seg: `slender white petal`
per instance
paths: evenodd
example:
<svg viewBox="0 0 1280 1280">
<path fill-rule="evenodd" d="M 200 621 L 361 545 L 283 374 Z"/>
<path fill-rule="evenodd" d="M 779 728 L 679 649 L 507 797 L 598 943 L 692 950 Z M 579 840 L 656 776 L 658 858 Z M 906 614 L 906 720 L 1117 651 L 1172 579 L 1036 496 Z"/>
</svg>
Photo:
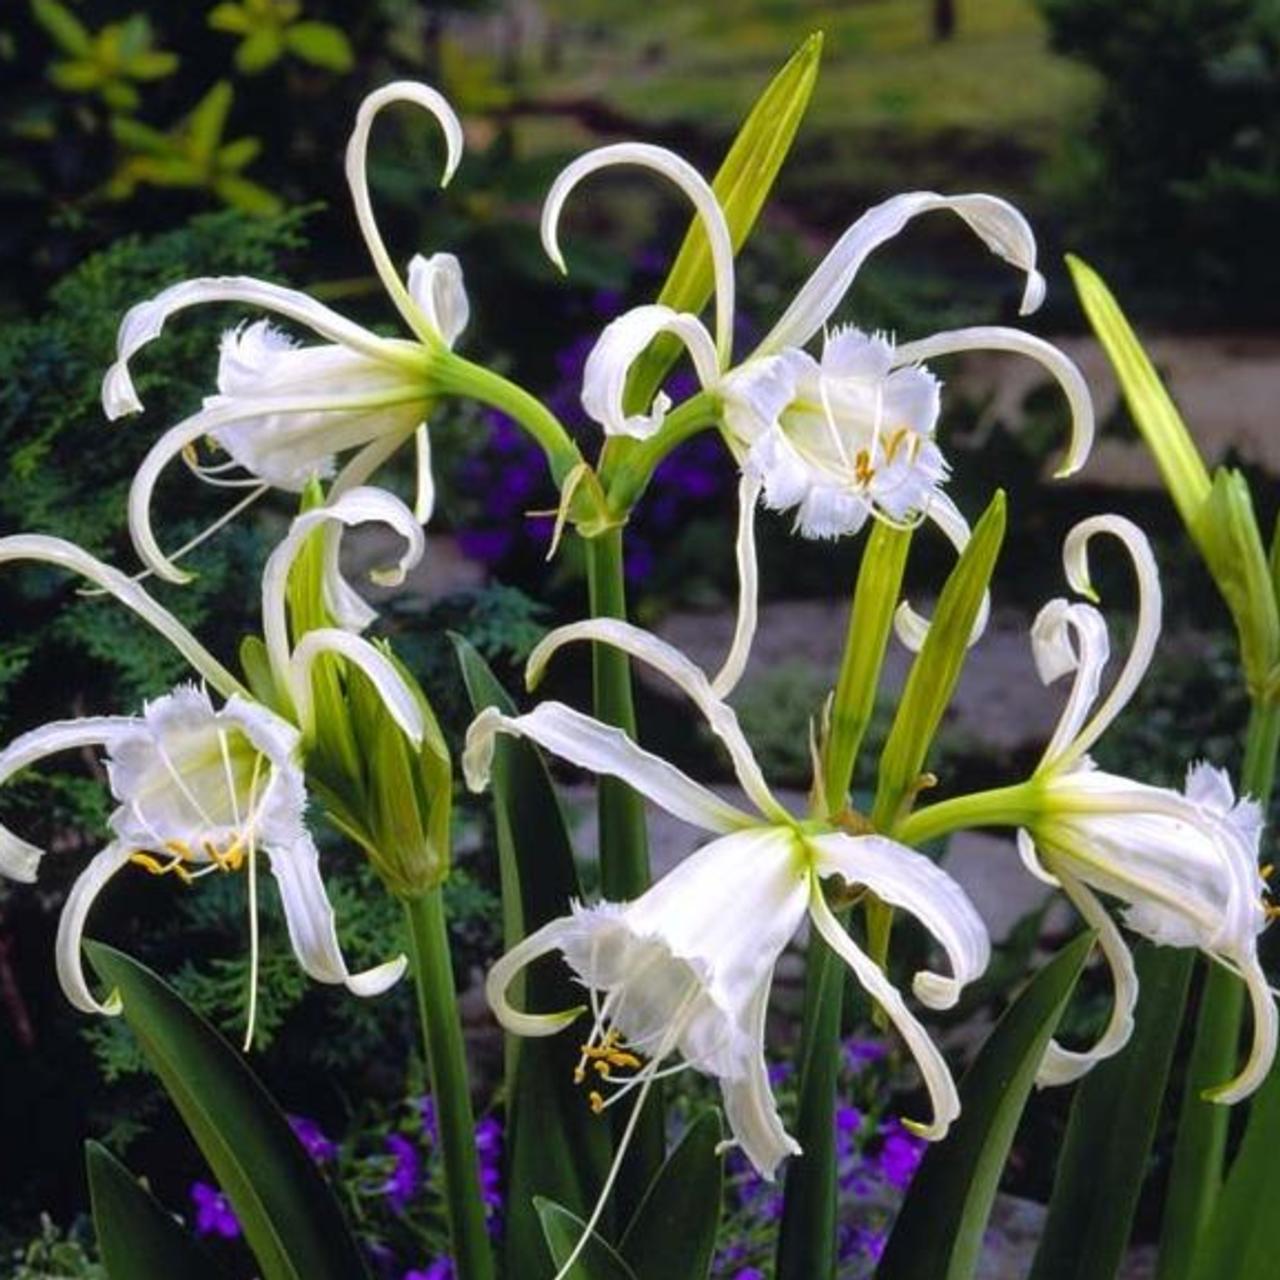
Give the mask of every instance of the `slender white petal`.
<svg viewBox="0 0 1280 1280">
<path fill-rule="evenodd" d="M 1268 1077 L 1277 1052 L 1278 1021 L 1275 994 L 1271 989 L 1255 955 L 1242 955 L 1236 961 L 1237 969 L 1246 986 L 1250 1001 L 1253 1029 L 1250 1053 L 1240 1073 L 1233 1080 L 1207 1090 L 1210 1099 L 1221 1104 L 1233 1104 L 1246 1098 L 1260 1087 Z"/>
<path fill-rule="evenodd" d="M 1053 889 L 1061 889 L 1061 884 L 1057 877 L 1045 867 L 1039 856 L 1034 839 L 1028 830 L 1020 827 L 1016 834 L 1016 841 L 1019 857 L 1025 869 L 1037 879 Z"/>
<path fill-rule="evenodd" d="M 701 218 L 711 251 L 715 283 L 716 321 L 716 347 L 720 369 L 727 368 L 731 357 L 734 293 L 733 246 L 725 215 L 710 185 L 688 162 L 667 149 L 642 143 L 621 143 L 598 148 L 585 154 L 567 166 L 555 180 L 543 206 L 541 225 L 542 242 L 547 254 L 562 272 L 567 269 L 558 241 L 558 225 L 564 203 L 571 191 L 583 178 L 600 169 L 615 165 L 635 165 L 655 171 L 675 183 L 690 199 Z"/>
<path fill-rule="evenodd" d="M 130 861 L 131 851 L 117 844 L 111 844 L 93 857 L 72 885 L 60 915 L 55 944 L 56 968 L 60 984 L 70 1003 L 83 1012 L 111 1016 L 119 1014 L 122 1006 L 118 994 L 113 992 L 104 1003 L 98 1001 L 90 990 L 83 971 L 81 945 L 88 914 L 94 902 L 109 880 Z"/>
<path fill-rule="evenodd" d="M 318 628 L 306 632 L 292 653 L 288 668 L 288 681 L 304 734 L 311 734 L 315 728 L 311 684 L 311 669 L 317 657 L 326 654 L 336 655 L 357 666 L 370 681 L 395 722 L 417 748 L 421 743 L 426 732 L 423 712 L 417 698 L 394 663 L 368 640 L 339 628 Z"/>
<path fill-rule="evenodd" d="M 1138 979 L 1131 952 L 1111 917 L 1093 892 L 1081 881 L 1059 866 L 1057 871 L 1061 886 L 1089 926 L 1096 931 L 1098 944 L 1111 970 L 1114 989 L 1112 1012 L 1102 1035 L 1090 1049 L 1083 1051 L 1065 1049 L 1054 1040 L 1049 1043 L 1036 1075 L 1036 1084 L 1040 1087 L 1063 1085 L 1080 1078 L 1100 1062 L 1116 1054 L 1129 1042 L 1134 1026 L 1134 1012 L 1139 994 Z"/>
<path fill-rule="evenodd" d="M 425 539 L 421 526 L 401 501 L 385 491 L 365 485 L 343 492 L 334 502 L 306 511 L 294 519 L 287 535 L 272 552 L 264 570 L 262 585 L 263 633 L 273 671 L 282 693 L 289 692 L 289 642 L 287 608 L 287 592 L 289 576 L 295 561 L 314 532 L 330 523 L 344 527 L 373 522 L 384 523 L 405 540 L 406 549 L 394 567 L 373 572 L 370 577 L 381 585 L 395 585 L 402 581 L 406 572 L 421 559 L 425 549 Z M 349 603 L 343 596 L 327 599 L 326 605 L 336 617 L 348 612 Z"/>
<path fill-rule="evenodd" d="M 928 1125 L 904 1120 L 903 1125 L 919 1136 L 934 1140 L 944 1139 L 951 1123 L 960 1115 L 960 1100 L 952 1077 L 944 1059 L 924 1028 L 908 1009 L 899 992 L 869 957 L 858 948 L 827 906 L 819 883 L 815 879 L 810 896 L 810 916 L 825 942 L 852 968 L 855 977 L 868 994 L 886 1013 L 905 1041 L 921 1072 L 933 1106 L 933 1118 Z"/>
<path fill-rule="evenodd" d="M 1015 329 L 995 326 L 980 326 L 939 333 L 898 346 L 895 359 L 898 364 L 917 363 L 940 356 L 971 350 L 999 350 L 1024 355 L 1039 362 L 1059 383 L 1067 399 L 1071 415 L 1070 441 L 1065 456 L 1055 475 L 1060 478 L 1076 473 L 1086 462 L 1092 447 L 1095 426 L 1092 402 L 1087 384 L 1075 363 L 1058 348 L 1038 337 Z"/>
<path fill-rule="evenodd" d="M 1064 562 L 1067 578 L 1073 589 L 1088 597 L 1096 598 L 1088 568 L 1088 542 L 1095 534 L 1106 533 L 1118 538 L 1130 553 L 1137 579 L 1138 599 L 1138 618 L 1134 637 L 1122 670 L 1092 717 L 1060 759 L 1064 761 L 1077 759 L 1086 752 L 1128 703 L 1150 664 L 1161 629 L 1162 597 L 1158 568 L 1147 537 L 1133 521 L 1117 515 L 1100 515 L 1081 521 L 1069 533 L 1064 544 Z"/>
<path fill-rule="evenodd" d="M 360 973 L 350 973 L 339 945 L 332 906 L 328 900 L 320 874 L 318 853 L 310 837 L 305 835 L 291 846 L 266 849 L 278 888 L 292 947 L 303 969 L 313 978 L 324 983 L 341 984 L 358 996 L 373 996 L 383 992 L 401 978 L 408 960 L 402 955 Z"/>
<path fill-rule="evenodd" d="M 839 875 L 847 884 L 868 886 L 882 901 L 911 913 L 929 930 L 943 947 L 952 971 L 950 976 L 923 970 L 914 976 L 913 989 L 918 999 L 933 1009 L 949 1008 L 957 1002 L 962 987 L 982 974 L 990 959 L 990 944 L 987 930 L 963 889 L 952 878 L 924 856 L 886 837 L 871 835 L 855 837 L 840 832 L 809 837 L 807 843 L 816 852 L 815 867 L 819 876 Z"/>
<path fill-rule="evenodd" d="M 471 791 L 482 791 L 488 784 L 497 734 L 527 738 L 575 766 L 620 779 L 677 818 L 711 832 L 721 834 L 751 826 L 756 820 L 722 799 L 666 761 L 640 748 L 624 733 L 555 701 L 543 702 L 525 715 L 510 717 L 491 707 L 483 709 L 469 727 L 463 757 L 464 774 Z"/>
<path fill-rule="evenodd" d="M 135 725 L 133 717 L 86 717 L 49 723 L 22 734 L 0 752 L 0 786 L 24 769 L 49 755 L 90 746 L 109 746 Z M 20 882 L 34 882 L 43 851 L 0 825 L 0 875 Z"/>
<path fill-rule="evenodd" d="M 359 225 L 378 275 L 410 328 L 425 342 L 442 341 L 444 337 L 414 301 L 391 261 L 374 217 L 369 192 L 367 169 L 368 140 L 374 119 L 385 106 L 398 102 L 413 102 L 435 117 L 444 134 L 447 154 L 441 185 L 447 185 L 461 159 L 464 143 L 462 126 L 451 106 L 439 92 L 423 84 L 398 80 L 370 93 L 362 102 L 346 149 L 345 171 Z"/>
<path fill-rule="evenodd" d="M 573 925 L 570 917 L 556 919 L 538 929 L 504 954 L 491 968 L 486 978 L 485 987 L 486 998 L 500 1024 L 509 1032 L 523 1036 L 540 1037 L 557 1033 L 573 1022 L 586 1010 L 586 1006 L 578 1006 L 557 1013 L 531 1014 L 516 1010 L 507 999 L 511 984 L 522 970 L 537 959 L 560 949 Z"/>
<path fill-rule="evenodd" d="M 583 374 L 582 405 L 587 414 L 602 426 L 606 434 L 646 440 L 660 430 L 671 401 L 660 391 L 648 412 L 627 414 L 624 405 L 627 378 L 634 363 L 658 334 L 671 333 L 685 345 L 693 359 L 697 375 L 704 388 L 714 385 L 718 377 L 716 347 L 698 318 L 655 303 L 634 308 L 608 324 L 587 357 Z"/>
<path fill-rule="evenodd" d="M 777 1167 L 785 1157 L 802 1154 L 800 1144 L 787 1133 L 782 1123 L 770 1085 L 764 1052 L 765 1026 L 770 984 L 765 981 L 750 1000 L 745 1031 L 759 1050 L 752 1053 L 744 1074 L 739 1078 L 724 1079 L 721 1085 L 726 1120 L 735 1141 L 762 1177 L 768 1181 L 775 1180 Z"/>
<path fill-rule="evenodd" d="M 912 218 L 931 210 L 948 209 L 962 218 L 987 245 L 991 251 L 1025 272 L 1027 279 L 1021 309 L 1023 314 L 1036 310 L 1043 298 L 1045 282 L 1035 267 L 1036 249 L 1034 237 L 1026 220 L 1013 206 L 998 198 L 982 194 L 948 197 L 928 192 L 900 194 L 867 211 L 842 236 L 819 265 L 754 354 L 762 355 L 804 345 L 825 325 L 836 310 L 866 258 L 883 243 L 897 235 Z"/>
<path fill-rule="evenodd" d="M 790 815 L 771 793 L 732 708 L 717 696 L 705 674 L 680 652 L 651 633 L 620 620 L 601 617 L 556 628 L 543 638 L 530 654 L 526 668 L 526 682 L 531 689 L 536 686 L 549 659 L 564 644 L 576 641 L 591 641 L 610 645 L 653 667 L 671 680 L 693 700 L 727 750 L 740 785 L 766 819 L 785 824 L 790 822 Z"/>
<path fill-rule="evenodd" d="M 143 409 L 131 378 L 128 362 L 139 349 L 159 336 L 168 317 L 179 310 L 205 303 L 236 302 L 273 311 L 306 326 L 328 340 L 364 354 L 375 361 L 403 363 L 401 348 L 380 338 L 299 291 L 248 277 L 213 277 L 185 280 L 134 306 L 126 314 L 117 333 L 117 358 L 103 378 L 102 401 L 104 412 L 112 420 Z"/>
<path fill-rule="evenodd" d="M 12 561 L 30 560 L 52 564 L 86 578 L 113 596 L 165 637 L 196 671 L 214 687 L 226 696 L 236 693 L 249 694 L 241 682 L 216 659 L 175 616 L 157 602 L 134 580 L 75 545 L 62 539 L 43 535 L 29 534 L 0 538 L 0 564 Z"/>
<path fill-rule="evenodd" d="M 759 567 L 756 552 L 755 530 L 756 512 L 762 486 L 759 480 L 744 474 L 739 483 L 738 529 L 735 550 L 739 581 L 738 601 L 734 634 L 730 649 L 720 670 L 710 683 L 712 691 L 718 698 L 726 698 L 736 686 L 746 669 L 758 622 Z"/>
<path fill-rule="evenodd" d="M 925 513 L 953 545 L 958 555 L 962 554 L 971 537 L 970 525 L 948 494 L 937 488 L 931 493 Z M 894 619 L 895 631 L 903 645 L 913 652 L 920 652 L 928 632 L 929 622 L 904 599 L 895 612 Z M 968 642 L 971 646 L 981 639 L 989 623 L 991 604 L 990 591 L 984 591 Z"/>
<path fill-rule="evenodd" d="M 432 465 L 430 438 L 426 424 L 422 423 L 415 429 L 415 455 L 416 477 L 414 512 L 415 517 L 423 526 L 429 522 L 434 511 L 436 494 Z"/>
<path fill-rule="evenodd" d="M 461 265 L 452 253 L 436 253 L 427 258 L 417 254 L 410 262 L 408 272 L 408 291 L 414 302 L 446 345 L 452 348 L 465 329 L 470 317 L 470 306 L 464 283 Z"/>
<path fill-rule="evenodd" d="M 1045 765 L 1052 766 L 1080 733 L 1099 694 L 1102 676 L 1110 654 L 1109 636 L 1103 616 L 1091 605 L 1069 602 L 1060 598 L 1046 603 L 1034 620 L 1031 630 L 1033 656 L 1042 681 L 1047 684 L 1074 670 L 1075 676 L 1071 689 L 1050 741 L 1043 754 Z"/>
</svg>

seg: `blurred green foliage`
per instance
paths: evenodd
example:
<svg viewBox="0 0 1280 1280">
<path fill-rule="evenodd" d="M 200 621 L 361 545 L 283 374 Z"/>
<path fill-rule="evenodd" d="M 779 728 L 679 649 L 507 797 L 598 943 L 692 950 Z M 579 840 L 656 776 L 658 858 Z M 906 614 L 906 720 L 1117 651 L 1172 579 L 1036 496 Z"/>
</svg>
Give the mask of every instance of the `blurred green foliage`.
<svg viewBox="0 0 1280 1280">
<path fill-rule="evenodd" d="M 350 71 L 355 60 L 349 41 L 340 28 L 330 23 L 305 19 L 302 5 L 298 0 L 227 0 L 214 6 L 208 13 L 208 24 L 212 29 L 242 37 L 234 54 L 236 69 L 247 75 L 254 75 L 272 66 L 288 53 L 312 65 L 338 73 Z"/>
</svg>

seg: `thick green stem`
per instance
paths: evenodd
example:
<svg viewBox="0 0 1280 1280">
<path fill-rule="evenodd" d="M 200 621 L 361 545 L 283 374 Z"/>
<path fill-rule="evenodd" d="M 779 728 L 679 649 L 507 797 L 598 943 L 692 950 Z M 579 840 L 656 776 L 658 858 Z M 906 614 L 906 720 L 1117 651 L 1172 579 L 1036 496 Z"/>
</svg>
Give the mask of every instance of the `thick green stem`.
<svg viewBox="0 0 1280 1280">
<path fill-rule="evenodd" d="M 480 1187 L 468 1077 L 441 891 L 437 888 L 419 897 L 404 900 L 412 960 L 432 1094 L 435 1103 L 444 1168 L 444 1194 L 454 1263 L 458 1280 L 493 1280 L 494 1268 Z"/>
<path fill-rule="evenodd" d="M 598 786 L 599 855 L 601 892 L 606 901 L 626 901 L 641 895 L 650 883 L 646 819 L 641 796 L 617 778 L 601 777 Z M 650 1089 L 645 1111 L 637 1125 L 618 1183 L 616 1197 L 619 1222 L 626 1222 L 664 1160 L 665 1142 L 661 1087 L 657 1083 Z M 598 644 L 593 647 L 593 688 L 595 716 L 635 737 L 636 723 L 630 666 L 628 656 L 608 645 Z M 586 541 L 591 616 L 627 619 L 621 528 L 614 528 Z"/>
<path fill-rule="evenodd" d="M 1158 1280 L 1184 1280 L 1191 1275 L 1198 1240 L 1202 1237 L 1222 1184 L 1230 1109 L 1204 1099 L 1203 1091 L 1231 1078 L 1235 1073 L 1244 1000 L 1243 983 L 1219 965 L 1209 964 L 1201 994 L 1200 1007 L 1182 1100 L 1168 1194 L 1164 1208 L 1159 1253 Z M 1267 806 L 1275 783 L 1277 753 L 1280 749 L 1280 704 L 1261 702 L 1253 706 L 1247 732 L 1240 790 Z"/>
<path fill-rule="evenodd" d="M 959 830 L 987 826 L 1030 826 L 1044 813 L 1036 782 L 1031 781 L 959 796 L 913 811 L 895 827 L 892 833 L 895 839 L 911 847 L 916 847 Z"/>
<path fill-rule="evenodd" d="M 628 513 L 642 495 L 657 467 L 669 453 L 694 435 L 714 424 L 718 415 L 717 401 L 710 393 L 702 392 L 685 401 L 669 414 L 658 432 L 648 440 L 640 442 L 615 438 L 606 444 L 600 466 L 600 474 L 610 511 Z"/>
</svg>

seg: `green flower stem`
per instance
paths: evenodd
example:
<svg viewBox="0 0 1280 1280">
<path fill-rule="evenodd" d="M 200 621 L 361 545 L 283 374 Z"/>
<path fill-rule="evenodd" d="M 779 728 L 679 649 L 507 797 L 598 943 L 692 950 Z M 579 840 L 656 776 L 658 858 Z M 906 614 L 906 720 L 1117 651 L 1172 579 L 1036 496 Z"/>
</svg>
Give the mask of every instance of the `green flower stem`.
<svg viewBox="0 0 1280 1280">
<path fill-rule="evenodd" d="M 719 406 L 713 394 L 702 392 L 682 403 L 668 415 L 659 431 L 649 439 L 641 442 L 612 440 L 606 446 L 601 466 L 601 480 L 605 490 L 609 510 L 628 514 L 643 493 L 656 468 L 670 452 L 697 433 L 713 425 L 718 420 Z M 625 451 L 610 448 L 614 443 L 630 445 Z"/>
<path fill-rule="evenodd" d="M 441 891 L 440 887 L 418 897 L 403 899 L 410 938 L 410 955 L 416 983 L 419 1012 L 429 1070 L 432 1097 L 435 1101 L 444 1166 L 444 1191 L 453 1260 L 460 1280 L 492 1280 L 495 1275 L 479 1180 L 470 1090 Z"/>
<path fill-rule="evenodd" d="M 986 826 L 1030 826 L 1043 815 L 1043 806 L 1033 780 L 961 796 L 914 811 L 898 824 L 892 833 L 893 837 L 904 844 L 915 847 L 962 829 Z"/>
<path fill-rule="evenodd" d="M 1230 1108 L 1203 1099 L 1204 1091 L 1230 1078 L 1235 1073 L 1245 992 L 1238 977 L 1211 963 L 1205 978 L 1181 1106 L 1168 1193 L 1163 1213 L 1157 1280 L 1186 1280 L 1192 1273 L 1197 1243 L 1204 1233 L 1222 1184 Z M 1280 702 L 1255 702 L 1248 725 L 1240 789 L 1267 807 L 1274 787 L 1280 740 Z"/>
<path fill-rule="evenodd" d="M 450 394 L 477 400 L 499 410 L 509 416 L 536 441 L 546 454 L 553 479 L 559 488 L 570 473 L 584 461 L 580 451 L 559 420 L 537 399 L 515 383 L 499 374 L 452 353 L 444 353 L 432 367 L 430 378 L 432 389 L 442 394 Z"/>
<path fill-rule="evenodd" d="M 650 876 L 646 820 L 641 796 L 617 778 L 602 777 L 598 784 L 599 858 L 601 891 L 605 900 L 622 901 L 636 898 L 649 886 Z M 645 1113 L 638 1121 L 628 1155 L 620 1172 L 616 1194 L 618 1221 L 626 1222 L 666 1156 L 661 1087 L 657 1082 L 650 1088 Z M 622 528 L 615 527 L 585 541 L 591 616 L 626 619 L 627 613 L 623 561 Z M 593 645 L 593 699 L 596 718 L 636 737 L 636 723 L 630 665 L 627 655 L 607 645 Z M 615 1127 L 617 1139 L 626 1117 L 619 1115 Z"/>
</svg>

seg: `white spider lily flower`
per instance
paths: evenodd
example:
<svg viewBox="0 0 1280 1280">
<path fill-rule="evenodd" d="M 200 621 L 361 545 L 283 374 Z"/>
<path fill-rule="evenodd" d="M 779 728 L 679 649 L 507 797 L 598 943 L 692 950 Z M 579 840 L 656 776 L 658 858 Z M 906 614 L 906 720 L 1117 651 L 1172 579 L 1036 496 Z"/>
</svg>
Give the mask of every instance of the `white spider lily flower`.
<svg viewBox="0 0 1280 1280">
<path fill-rule="evenodd" d="M 991 251 L 1026 274 L 1021 313 L 1034 312 L 1045 295 L 1032 230 L 1022 215 L 1006 201 L 983 193 L 948 197 L 925 191 L 898 195 L 870 209 L 842 235 L 759 346 L 736 366 L 732 358 L 734 299 L 733 249 L 727 220 L 711 187 L 685 160 L 660 147 L 621 143 L 591 151 L 568 166 L 554 183 L 543 209 L 542 236 L 547 253 L 563 270 L 558 221 L 569 192 L 585 175 L 612 165 L 640 165 L 670 178 L 693 202 L 711 247 L 715 286 L 715 336 L 695 316 L 660 305 L 639 306 L 607 325 L 586 363 L 582 396 L 583 408 L 609 434 L 647 440 L 660 430 L 671 403 L 661 391 L 648 410 L 627 414 L 623 401 L 629 370 L 654 337 L 672 333 L 688 349 L 701 386 L 717 399 L 723 432 L 745 474 L 759 481 L 755 496 L 779 511 L 795 510 L 797 533 L 815 539 L 856 533 L 870 516 L 905 525 L 931 518 L 961 551 L 969 536 L 968 524 L 943 490 L 949 467 L 935 441 L 941 385 L 921 362 L 970 349 L 1018 352 L 1039 361 L 1063 388 L 1071 413 L 1071 435 L 1058 475 L 1067 476 L 1082 467 L 1091 448 L 1095 421 L 1086 383 L 1073 361 L 1050 344 L 1021 330 L 995 326 L 968 327 L 901 344 L 851 328 L 832 329 L 819 359 L 803 348 L 825 330 L 867 257 L 921 213 L 946 209 L 960 217 Z M 899 636 L 912 649 L 919 649 L 928 624 L 904 603 L 897 619 Z M 985 627 L 986 605 L 974 637 Z"/>
<path fill-rule="evenodd" d="M 780 1123 L 764 1060 L 765 1014 L 775 963 L 807 916 L 894 1023 L 918 1063 L 932 1102 L 933 1119 L 911 1127 L 930 1138 L 942 1138 L 960 1107 L 948 1066 L 895 987 L 841 927 L 824 898 L 823 882 L 834 877 L 851 889 L 864 889 L 918 917 L 946 952 L 951 974 L 917 973 L 913 986 L 916 996 L 932 1009 L 952 1006 L 963 986 L 984 971 L 990 952 L 986 930 L 960 887 L 925 857 L 880 835 L 851 835 L 820 822 L 795 819 L 774 797 L 731 709 L 701 670 L 671 646 L 642 630 L 618 620 L 598 619 L 556 629 L 530 655 L 526 679 L 534 686 L 551 654 L 571 640 L 610 644 L 663 673 L 692 699 L 727 752 L 753 812 L 729 803 L 615 729 L 557 702 L 544 702 L 525 715 L 508 716 L 490 707 L 469 728 L 462 764 L 472 790 L 487 786 L 498 734 L 527 738 L 580 768 L 621 779 L 676 817 L 700 827 L 715 837 L 633 902 L 580 906 L 530 935 L 497 962 L 487 978 L 487 995 L 502 1025 L 518 1035 L 552 1035 L 586 1010 L 528 1014 L 511 1007 L 507 992 L 522 968 L 546 953 L 559 952 L 589 993 L 592 1019 L 578 1075 L 592 1083 L 591 1105 L 601 1111 L 636 1090 L 643 1092 L 658 1074 L 691 1067 L 719 1080 L 732 1137 L 763 1176 L 772 1179 L 781 1160 L 799 1149 Z"/>
<path fill-rule="evenodd" d="M 1087 520 L 1073 528 L 1063 547 L 1067 578 L 1075 590 L 1092 597 L 1087 555 L 1088 540 L 1099 532 L 1119 537 L 1134 558 L 1139 590 L 1139 615 L 1134 643 L 1113 686 L 1099 702 L 1102 674 L 1109 655 L 1108 628 L 1093 605 L 1057 599 L 1045 606 L 1032 627 L 1032 641 L 1038 668 L 1046 684 L 1068 673 L 1075 677 L 1064 711 L 1031 782 L 1037 816 L 1019 831 L 1019 849 L 1029 870 L 1064 890 L 1099 936 L 1100 947 L 1113 973 L 1116 1000 L 1108 1027 L 1090 1051 L 1072 1052 L 1051 1043 L 1037 1079 L 1044 1086 L 1073 1080 L 1124 1046 L 1132 1030 L 1138 983 L 1129 949 L 1094 890 L 1121 901 L 1123 923 L 1157 944 L 1196 948 L 1238 974 L 1248 987 L 1254 1022 L 1253 1045 L 1240 1074 L 1212 1091 L 1215 1100 L 1231 1104 L 1250 1094 L 1265 1078 L 1277 1048 L 1277 1011 L 1257 954 L 1258 937 L 1272 915 L 1264 900 L 1266 885 L 1257 862 L 1263 814 L 1254 800 L 1236 798 L 1227 774 L 1204 763 L 1189 768 L 1184 793 L 1138 782 L 1095 768 L 1086 753 L 1127 704 L 1150 663 L 1161 624 L 1161 590 L 1154 558 L 1145 535 L 1128 520 L 1108 515 Z"/>
<path fill-rule="evenodd" d="M 114 596 L 168 639 L 203 681 L 225 700 L 217 709 L 205 688 L 187 684 L 148 704 L 140 716 L 89 717 L 52 723 L 23 734 L 0 752 L 0 785 L 48 755 L 92 747 L 105 749 L 108 784 L 119 805 L 109 820 L 113 838 L 76 880 L 62 914 L 57 941 L 57 968 L 71 1003 L 86 1011 L 117 1012 L 118 1004 L 97 1002 L 87 988 L 80 962 L 80 941 L 91 904 L 111 877 L 129 864 L 191 882 L 208 874 L 248 869 L 254 984 L 250 992 L 249 1037 L 255 1009 L 257 934 L 255 860 L 259 849 L 266 855 L 279 888 L 292 944 L 303 969 L 318 981 L 343 984 L 358 995 L 376 995 L 399 978 L 407 963 L 403 955 L 363 973 L 350 974 L 340 950 L 314 844 L 305 826 L 304 758 L 316 734 L 310 670 L 318 655 L 334 654 L 366 675 L 396 723 L 417 747 L 425 734 L 422 709 L 391 661 L 369 641 L 337 626 L 310 630 L 291 646 L 286 617 L 288 573 L 308 538 L 327 521 L 343 525 L 382 520 L 403 534 L 409 547 L 396 566 L 379 574 L 380 581 L 394 580 L 423 553 L 422 528 L 402 502 L 381 491 L 359 487 L 298 518 L 267 564 L 262 594 L 266 648 L 274 686 L 271 708 L 263 704 L 139 583 L 70 542 L 35 534 L 0 538 L 0 562 L 35 560 L 72 570 Z M 36 880 L 43 851 L 0 825 L 0 875 L 26 883 Z M 341 582 L 348 612 L 353 588 Z"/>
<path fill-rule="evenodd" d="M 222 335 L 216 394 L 206 398 L 202 410 L 165 432 L 145 457 L 130 489 L 129 526 L 138 552 L 150 571 L 177 583 L 189 577 L 174 561 L 271 487 L 299 493 L 310 479 L 335 476 L 337 455 L 356 451 L 334 481 L 334 493 L 361 484 L 411 436 L 417 444 L 416 516 L 425 524 L 435 503 L 426 420 L 432 400 L 428 374 L 441 353 L 450 350 L 468 321 L 469 307 L 458 261 L 451 255 L 414 256 L 403 281 L 390 260 L 372 211 L 365 165 L 369 135 L 375 116 L 389 103 L 411 101 L 431 113 L 443 129 L 447 152 L 442 185 L 449 183 L 464 148 L 461 124 L 444 97 L 426 85 L 399 81 L 373 92 L 361 103 L 346 154 L 346 173 L 359 225 L 379 277 L 414 338 L 382 338 L 300 291 L 245 277 L 198 278 L 180 282 L 130 309 L 119 327 L 116 360 L 103 378 L 102 403 L 110 420 L 142 410 L 129 365 L 139 349 L 160 335 L 171 314 L 200 303 L 233 302 L 267 310 L 312 330 L 323 341 L 303 347 L 266 320 L 240 324 Z M 199 477 L 215 486 L 248 489 L 248 494 L 202 535 L 170 557 L 161 550 L 150 521 L 154 488 L 167 465 L 180 456 Z M 208 439 L 228 454 L 230 460 L 208 467 L 196 461 L 196 448 Z"/>
</svg>

